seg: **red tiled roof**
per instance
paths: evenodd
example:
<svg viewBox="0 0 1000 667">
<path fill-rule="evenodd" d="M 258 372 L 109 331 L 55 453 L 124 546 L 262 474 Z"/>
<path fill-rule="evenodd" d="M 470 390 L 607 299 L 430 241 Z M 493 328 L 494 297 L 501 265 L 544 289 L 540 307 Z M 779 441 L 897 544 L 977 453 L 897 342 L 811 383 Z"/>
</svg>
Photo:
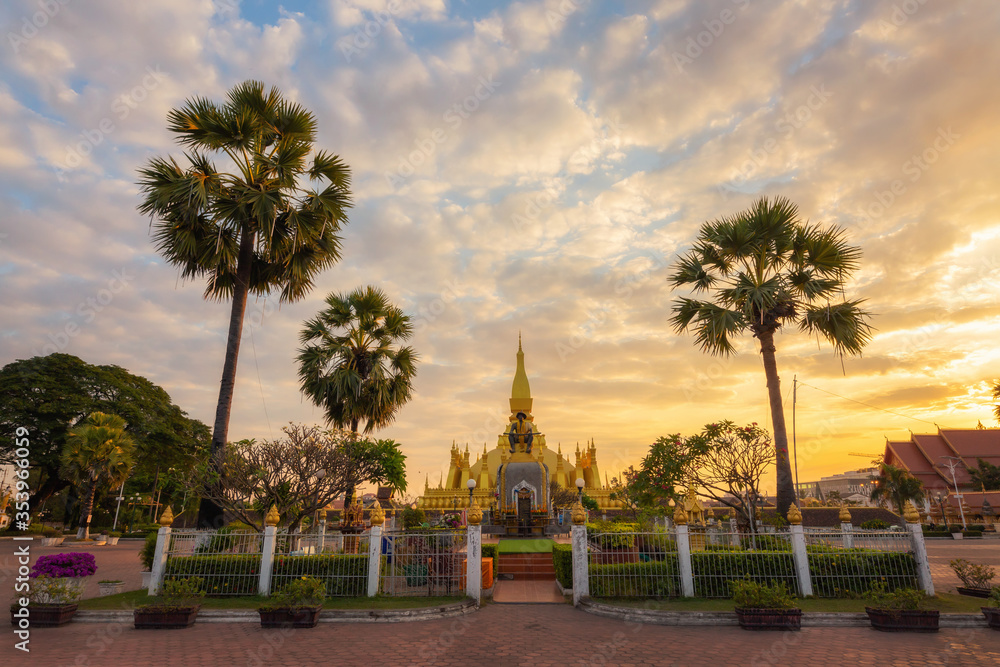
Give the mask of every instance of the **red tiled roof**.
<svg viewBox="0 0 1000 667">
<path fill-rule="evenodd" d="M 967 486 L 972 482 L 967 467 L 976 467 L 978 457 L 994 465 L 1000 465 L 1000 429 L 944 429 L 935 434 L 912 434 L 910 441 L 887 441 L 884 459 L 887 464 L 901 465 L 922 482 L 926 489 L 954 488 L 950 469 L 944 464 L 948 461 L 944 457 L 960 457 L 966 465 L 955 467 L 955 479 L 960 487 Z"/>
</svg>

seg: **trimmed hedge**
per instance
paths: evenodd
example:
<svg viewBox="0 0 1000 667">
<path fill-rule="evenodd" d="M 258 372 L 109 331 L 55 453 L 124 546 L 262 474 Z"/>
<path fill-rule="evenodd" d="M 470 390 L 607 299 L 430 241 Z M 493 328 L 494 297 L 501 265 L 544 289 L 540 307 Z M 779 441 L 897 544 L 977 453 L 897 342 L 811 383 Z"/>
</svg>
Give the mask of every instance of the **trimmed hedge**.
<svg viewBox="0 0 1000 667">
<path fill-rule="evenodd" d="M 482 544 L 481 549 L 481 554 L 483 558 L 492 558 L 493 562 L 493 566 L 492 570 L 494 579 L 498 576 L 498 544 Z"/>
<path fill-rule="evenodd" d="M 982 537 L 983 531 L 981 530 L 973 530 L 969 530 L 963 531 L 963 537 Z"/>
<path fill-rule="evenodd" d="M 793 557 L 791 551 L 777 552 L 762 551 L 748 552 L 729 552 L 720 550 L 712 552 L 692 552 L 691 557 L 695 597 L 730 597 L 729 581 L 736 579 L 748 579 L 755 582 L 770 585 L 785 583 L 794 594 L 798 594 L 798 588 Z"/>
<path fill-rule="evenodd" d="M 951 538 L 951 531 L 944 531 L 924 531 L 924 537 L 946 537 Z"/>
<path fill-rule="evenodd" d="M 556 578 L 564 588 L 573 588 L 572 555 L 572 544 L 553 544 L 552 555 Z"/>
<path fill-rule="evenodd" d="M 861 595 L 872 588 L 873 584 L 881 581 L 890 592 L 900 588 L 919 588 L 915 560 L 912 554 L 900 552 L 877 552 L 860 549 L 847 549 L 820 553 L 809 553 L 808 558 L 814 593 L 818 597 L 853 597 Z"/>
<path fill-rule="evenodd" d="M 165 580 L 181 579 L 193 576 L 203 579 L 203 588 L 209 597 L 240 596 L 252 596 L 258 593 L 261 558 L 260 554 L 207 555 L 177 556 L 168 559 L 165 574 Z M 328 596 L 364 596 L 367 591 L 367 555 L 338 554 L 336 555 L 276 556 L 272 571 L 272 591 L 277 590 L 290 580 L 306 576 L 313 576 L 325 582 Z"/>
<path fill-rule="evenodd" d="M 638 563 L 603 565 L 591 565 L 589 569 L 589 584 L 591 597 L 675 597 L 680 595 L 680 582 L 678 561 L 676 553 L 665 559 Z"/>
</svg>

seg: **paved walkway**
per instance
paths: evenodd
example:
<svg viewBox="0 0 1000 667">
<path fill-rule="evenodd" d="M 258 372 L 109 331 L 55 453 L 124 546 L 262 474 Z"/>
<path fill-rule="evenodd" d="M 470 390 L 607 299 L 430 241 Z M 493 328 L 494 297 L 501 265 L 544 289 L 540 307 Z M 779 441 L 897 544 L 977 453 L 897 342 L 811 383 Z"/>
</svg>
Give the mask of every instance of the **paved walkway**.
<svg viewBox="0 0 1000 667">
<path fill-rule="evenodd" d="M 555 580 L 497 580 L 493 597 L 493 601 L 497 603 L 552 603 L 561 604 L 565 603 L 565 598 L 556 588 Z"/>
<path fill-rule="evenodd" d="M 456 618 L 399 624 L 325 624 L 307 630 L 263 630 L 252 624 L 201 624 L 185 630 L 137 631 L 126 625 L 74 623 L 61 628 L 33 630 L 30 656 L 13 649 L 13 636 L 7 632 L 0 648 L 0 664 L 61 666 L 80 665 L 206 666 L 213 665 L 334 665 L 338 667 L 491 665 L 496 666 L 564 667 L 568 665 L 745 666 L 768 665 L 884 665 L 922 667 L 926 665 L 1000 665 L 1000 633 L 983 629 L 946 630 L 930 635 L 880 633 L 867 628 L 807 628 L 797 633 L 756 633 L 733 628 L 668 627 L 630 624 L 587 614 L 568 605 L 489 605 L 477 613 Z"/>
</svg>

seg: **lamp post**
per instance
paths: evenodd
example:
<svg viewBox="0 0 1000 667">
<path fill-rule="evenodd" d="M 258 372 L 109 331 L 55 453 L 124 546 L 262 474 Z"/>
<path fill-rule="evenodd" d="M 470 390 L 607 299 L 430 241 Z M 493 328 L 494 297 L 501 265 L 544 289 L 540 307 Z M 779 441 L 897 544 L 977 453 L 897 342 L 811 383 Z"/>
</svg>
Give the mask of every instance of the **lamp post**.
<svg viewBox="0 0 1000 667">
<path fill-rule="evenodd" d="M 473 493 L 477 485 L 475 479 L 468 479 L 467 485 L 469 492 L 469 505 L 471 508 Z"/>
<path fill-rule="evenodd" d="M 938 492 L 935 497 L 936 502 L 937 501 L 941 514 L 941 519 L 943 524 L 947 525 L 947 517 L 944 508 L 943 497 L 941 492 Z"/>
</svg>

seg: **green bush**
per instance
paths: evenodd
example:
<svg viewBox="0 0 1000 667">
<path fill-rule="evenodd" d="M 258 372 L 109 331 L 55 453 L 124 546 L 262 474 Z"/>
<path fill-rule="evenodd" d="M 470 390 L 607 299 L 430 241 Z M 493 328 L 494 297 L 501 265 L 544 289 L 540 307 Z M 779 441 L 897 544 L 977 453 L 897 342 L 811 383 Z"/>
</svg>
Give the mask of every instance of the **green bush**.
<svg viewBox="0 0 1000 667">
<path fill-rule="evenodd" d="M 731 593 L 736 607 L 750 609 L 794 609 L 794 604 L 786 584 L 782 583 L 770 586 L 747 580 L 735 580 L 730 582 Z"/>
<path fill-rule="evenodd" d="M 815 595 L 819 597 L 853 597 L 863 594 L 879 582 L 891 590 L 918 586 L 916 563 L 912 554 L 901 552 L 881 552 L 859 549 L 830 549 L 820 553 L 810 549 L 808 560 Z"/>
<path fill-rule="evenodd" d="M 965 588 L 984 589 L 990 590 L 991 586 L 991 581 L 996 577 L 996 570 L 992 567 L 988 565 L 973 563 L 964 559 L 953 559 L 948 563 L 962 583 Z"/>
<path fill-rule="evenodd" d="M 946 530 L 942 531 L 924 531 L 924 537 L 951 537 L 951 532 Z"/>
<path fill-rule="evenodd" d="M 403 529 L 408 530 L 420 527 L 426 520 L 424 511 L 421 509 L 407 508 L 403 511 L 402 515 Z"/>
<path fill-rule="evenodd" d="M 208 556 L 199 555 L 187 556 L 175 556 L 168 559 L 164 576 L 165 580 L 197 576 L 203 580 L 203 588 L 210 597 L 235 596 L 251 596 L 257 594 L 261 560 L 260 554 L 236 554 Z"/>
<path fill-rule="evenodd" d="M 157 536 L 156 532 L 145 534 L 145 542 L 142 549 L 139 551 L 138 556 L 142 564 L 145 571 L 151 571 L 155 555 Z"/>
<path fill-rule="evenodd" d="M 791 552 L 791 547 L 790 540 L 776 535 L 765 534 L 749 535 L 741 539 L 741 545 L 744 551 L 780 551 Z"/>
<path fill-rule="evenodd" d="M 894 590 L 888 589 L 884 583 L 876 582 L 870 589 L 865 596 L 873 608 L 892 611 L 903 610 L 908 611 L 926 609 L 930 607 L 930 599 L 924 591 L 913 588 L 898 588 Z"/>
<path fill-rule="evenodd" d="M 262 605 L 261 609 L 274 609 L 308 607 L 321 606 L 326 595 L 326 589 L 323 582 L 313 577 L 302 577 L 288 582 L 273 594 L 268 602 Z"/>
<path fill-rule="evenodd" d="M 260 553 L 261 543 L 257 533 L 243 524 L 235 522 L 217 530 L 210 539 L 194 549 L 196 554 L 245 553 Z"/>
<path fill-rule="evenodd" d="M 970 530 L 972 529 L 964 531 L 962 533 L 964 537 L 982 537 L 983 531 L 979 530 Z"/>
<path fill-rule="evenodd" d="M 492 568 L 494 580 L 498 577 L 498 544 L 482 544 L 481 551 L 482 558 L 492 558 L 493 564 L 493 568 Z"/>
<path fill-rule="evenodd" d="M 665 559 L 647 562 L 604 565 L 590 565 L 589 570 L 589 584 L 591 597 L 677 597 L 680 593 L 680 584 L 678 560 L 675 554 Z"/>
<path fill-rule="evenodd" d="M 870 530 L 887 530 L 890 526 L 889 522 L 879 519 L 871 519 L 861 523 L 859 528 Z"/>
<path fill-rule="evenodd" d="M 211 597 L 257 595 L 261 558 L 260 554 L 227 554 L 223 555 L 210 555 L 176 556 L 168 560 L 164 579 L 176 579 L 196 575 L 202 579 L 204 590 Z M 368 555 L 338 554 L 333 555 L 277 556 L 272 567 L 272 590 L 278 590 L 292 581 L 300 579 L 304 576 L 316 577 L 325 583 L 327 596 L 364 596 L 367 592 Z"/>
<path fill-rule="evenodd" d="M 563 588 L 572 588 L 573 584 L 572 557 L 572 544 L 560 544 L 558 543 L 553 545 L 552 555 L 556 578 Z"/>
<path fill-rule="evenodd" d="M 695 597 L 730 597 L 729 581 L 744 579 L 771 585 L 785 582 L 797 592 L 797 581 L 792 553 L 759 551 L 751 552 L 727 552 L 722 550 L 710 552 L 693 552 L 691 556 L 695 593 Z"/>
<path fill-rule="evenodd" d="M 614 523 L 607 520 L 587 524 L 587 533 L 591 540 L 596 542 L 602 549 L 630 549 L 635 547 L 635 534 L 638 529 L 638 524 L 632 523 Z"/>
<path fill-rule="evenodd" d="M 952 533 L 959 533 L 963 531 L 962 525 L 958 524 L 952 524 L 948 526 L 948 531 Z"/>
<path fill-rule="evenodd" d="M 307 576 L 316 577 L 326 584 L 327 597 L 345 597 L 366 596 L 367 589 L 368 555 L 337 554 L 335 555 L 279 556 L 275 560 L 272 571 L 272 590 L 292 580 Z"/>
</svg>

